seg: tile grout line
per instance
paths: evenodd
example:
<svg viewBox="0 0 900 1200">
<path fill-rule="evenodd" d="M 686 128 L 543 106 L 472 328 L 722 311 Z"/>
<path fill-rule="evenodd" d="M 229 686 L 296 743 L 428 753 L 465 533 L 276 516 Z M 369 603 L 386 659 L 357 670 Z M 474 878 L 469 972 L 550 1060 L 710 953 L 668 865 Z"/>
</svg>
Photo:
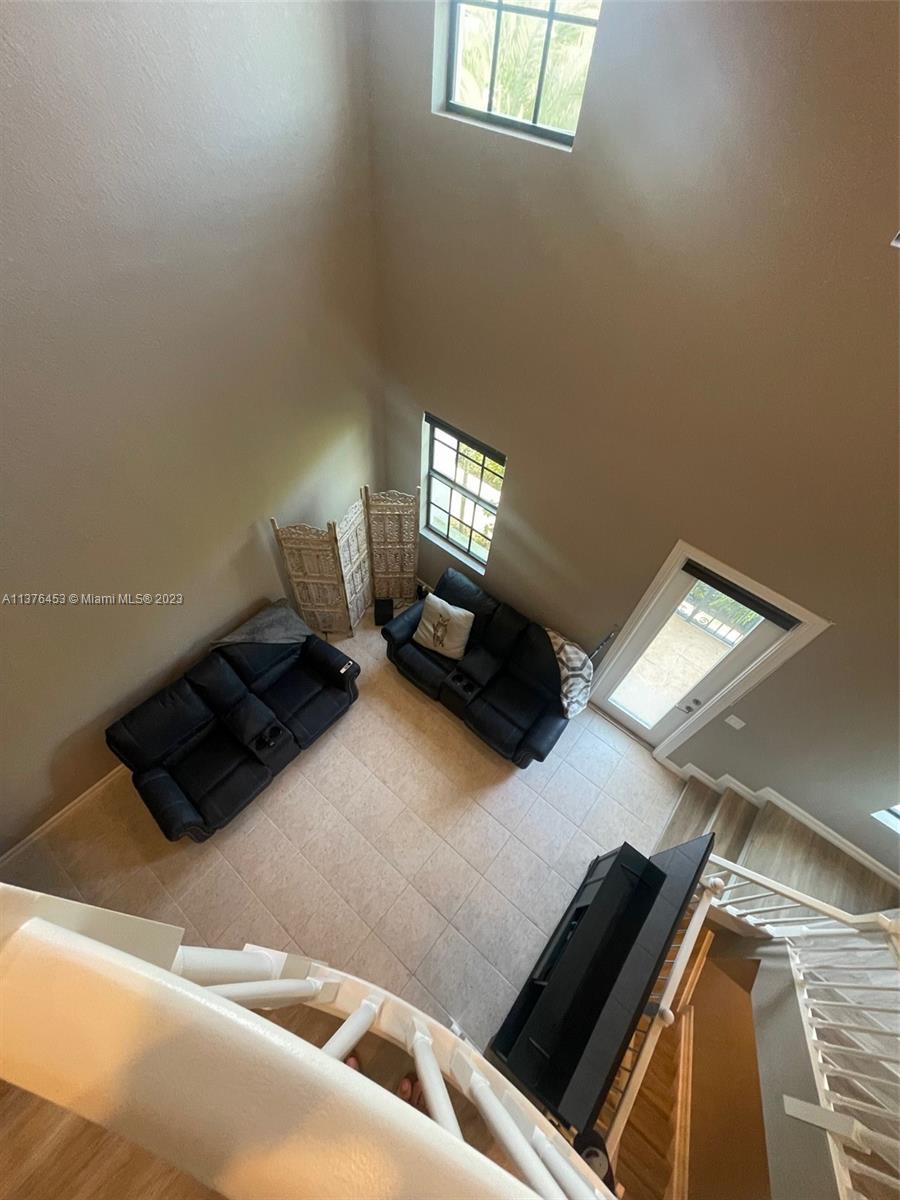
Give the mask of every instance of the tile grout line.
<svg viewBox="0 0 900 1200">
<path fill-rule="evenodd" d="M 407 967 L 407 966 L 404 962 L 403 965 L 409 972 L 411 977 L 415 976 L 417 978 L 416 973 L 427 958 L 437 943 L 446 931 L 449 928 L 453 928 L 460 938 L 487 963 L 496 971 L 498 975 L 508 983 L 511 987 L 516 988 L 517 986 L 505 976 L 495 964 L 491 962 L 489 958 L 468 938 L 459 930 L 453 922 L 453 917 L 457 916 L 459 911 L 471 893 L 477 887 L 477 883 L 475 883 L 463 899 L 453 916 L 449 918 L 444 917 L 443 913 L 438 913 L 444 921 L 444 927 L 431 944 L 417 967 L 413 970 Z M 456 853 L 459 853 L 447 840 L 446 836 L 439 833 L 429 826 L 427 826 L 427 822 L 412 809 L 409 806 L 390 786 L 387 782 L 379 777 L 376 772 L 370 770 L 370 774 L 371 774 L 378 778 L 379 780 L 395 798 L 403 804 L 403 810 L 398 815 L 399 818 L 403 811 L 407 811 L 411 812 L 428 827 L 435 836 L 452 850 Z M 520 909 L 511 898 L 505 895 L 505 893 L 489 880 L 487 878 L 485 873 L 481 872 L 470 863 L 469 865 L 476 871 L 480 879 L 484 879 L 491 887 L 495 887 L 498 892 L 522 917 L 526 921 L 535 928 L 544 936 L 543 929 L 539 926 Z M 354 949 L 353 954 L 357 953 L 363 941 L 365 941 L 367 936 L 372 935 L 376 937 L 393 953 L 395 957 L 398 957 L 388 944 L 384 942 L 384 940 L 375 928 L 370 927 L 363 917 L 351 907 L 342 895 L 341 898 L 351 909 L 360 920 L 367 928 L 368 932 L 363 938 L 359 945 Z M 427 903 L 434 909 L 434 906 L 415 884 L 415 879 L 422 867 L 419 867 L 412 878 L 404 876 L 405 885 L 404 890 L 405 892 L 406 887 L 412 887 L 415 892 Z M 304 777 L 309 785 L 313 787 L 317 794 L 328 803 L 335 807 L 342 817 L 344 816 L 337 807 L 332 800 L 331 800 L 321 792 L 309 778 L 304 773 Z M 515 830 L 511 830 L 507 827 L 495 817 L 480 805 L 476 797 L 475 801 L 481 808 L 485 812 L 500 824 L 506 831 L 509 837 L 514 836 Z M 541 859 L 539 855 L 535 855 L 549 870 L 553 871 L 565 882 L 567 886 L 571 886 L 563 876 L 558 873 L 552 865 L 545 862 L 545 860 Z M 294 846 L 295 850 L 313 870 L 323 878 L 312 863 L 303 855 L 302 848 Z M 381 853 L 377 846 L 373 845 L 362 831 L 354 827 L 367 843 L 369 847 L 379 853 Z M 344 750 L 354 758 L 358 762 L 365 767 L 368 766 L 360 760 L 348 746 L 343 746 Z M 460 816 L 448 832 L 451 833 L 456 827 L 462 818 L 462 813 Z M 531 808 L 539 797 L 538 793 L 534 793 L 534 799 L 531 805 L 527 811 L 531 811 Z M 273 820 L 265 814 L 270 821 L 278 828 L 280 829 L 276 821 Z M 366 784 L 362 783 L 360 787 L 354 791 L 353 795 L 357 795 L 358 791 Z M 502 848 L 488 866 L 492 865 L 498 855 L 502 852 Z M 517 828 L 521 821 L 528 812 L 522 815 L 517 823 Z M 453 787 L 457 787 L 452 781 L 448 780 L 446 781 Z M 330 884 L 335 892 L 340 896 L 340 892 Z M 285 837 L 288 837 L 284 830 L 280 830 Z M 425 987 L 421 980 L 417 981 L 424 987 Z M 527 849 L 531 849 L 525 845 L 525 843 L 521 843 Z M 270 913 L 273 917 L 273 919 L 277 919 L 274 914 Z M 432 855 L 429 855 L 429 859 L 426 859 L 426 863 L 430 859 Z M 245 882 L 249 888 L 250 884 L 245 880 Z M 349 821 L 349 818 L 344 817 L 344 819 Z M 390 911 L 391 906 L 385 911 Z M 438 1003 L 437 997 L 433 997 Z M 444 779 L 448 779 L 445 775 Z M 325 883 L 329 883 L 326 879 Z M 300 769 L 302 772 L 302 765 Z M 424 866 L 425 862 L 421 865 Z M 516 776 L 512 777 L 516 779 Z M 382 857 L 386 857 L 383 854 Z M 460 857 L 464 857 L 461 854 Z M 439 911 L 436 908 L 435 911 Z M 402 964 L 402 960 L 400 960 Z"/>
</svg>

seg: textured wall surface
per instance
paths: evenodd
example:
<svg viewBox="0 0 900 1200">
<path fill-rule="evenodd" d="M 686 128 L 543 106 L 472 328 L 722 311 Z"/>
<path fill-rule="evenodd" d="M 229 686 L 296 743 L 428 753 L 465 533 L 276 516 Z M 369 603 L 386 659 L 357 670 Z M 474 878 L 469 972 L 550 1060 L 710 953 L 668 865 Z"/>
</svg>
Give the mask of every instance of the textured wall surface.
<svg viewBox="0 0 900 1200">
<path fill-rule="evenodd" d="M 267 597 L 283 593 L 266 518 L 320 520 L 339 515 L 364 481 L 378 483 L 372 404 L 374 365 L 369 163 L 352 5 L 114 4 L 6 4 L 2 12 L 4 261 L 3 436 L 4 592 L 181 592 L 183 607 L 5 608 L 2 845 L 22 836 L 114 765 L 101 740 L 104 725 Z"/>
<path fill-rule="evenodd" d="M 184 592 L 183 608 L 6 610 L 3 839 L 14 841 L 109 768 L 101 728 L 281 585 L 264 518 L 321 520 L 342 510 L 364 478 L 375 479 L 385 434 L 389 485 L 409 489 L 417 483 L 422 409 L 435 411 L 509 454 L 509 470 L 486 585 L 590 647 L 627 616 L 679 536 L 833 621 L 834 627 L 740 703 L 741 733 L 715 720 L 677 754 L 717 776 L 728 771 L 751 787 L 770 785 L 885 862 L 896 863 L 896 839 L 867 814 L 897 799 L 897 254 L 887 246 L 897 222 L 897 7 L 883 3 L 605 3 L 580 128 L 572 154 L 431 113 L 433 6 L 382 0 L 369 4 L 17 4 L 3 7 L 3 198 L 6 206 L 3 497 L 8 536 L 2 591 Z M 426 544 L 421 571 L 433 579 L 449 558 Z M 380 362 L 387 377 L 382 424 Z"/>
<path fill-rule="evenodd" d="M 374 144 L 390 484 L 407 488 L 416 481 L 422 409 L 438 414 L 509 455 L 507 477 L 485 584 L 590 648 L 626 618 L 679 537 L 834 622 L 834 627 L 738 704 L 747 728 L 736 734 L 718 718 L 676 754 L 715 775 L 730 772 L 750 787 L 771 786 L 885 862 L 896 865 L 896 837 L 867 815 L 897 798 L 897 252 L 888 245 L 897 225 L 897 6 L 847 3 L 626 3 L 604 0 L 581 121 L 572 154 L 430 112 L 433 23 L 430 5 L 372 5 Z M 450 558 L 426 546 L 422 571 L 433 579 Z"/>
</svg>

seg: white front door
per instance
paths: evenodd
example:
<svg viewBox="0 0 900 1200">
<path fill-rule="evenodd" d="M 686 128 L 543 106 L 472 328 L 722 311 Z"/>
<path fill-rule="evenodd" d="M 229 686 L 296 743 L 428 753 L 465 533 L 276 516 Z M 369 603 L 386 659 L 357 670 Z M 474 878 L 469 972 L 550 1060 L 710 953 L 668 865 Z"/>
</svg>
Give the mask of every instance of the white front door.
<svg viewBox="0 0 900 1200">
<path fill-rule="evenodd" d="M 759 660 L 797 621 L 772 606 L 689 561 L 671 577 L 621 645 L 614 643 L 607 669 L 601 669 L 591 701 L 654 748 L 671 736 L 682 724 Z"/>
</svg>

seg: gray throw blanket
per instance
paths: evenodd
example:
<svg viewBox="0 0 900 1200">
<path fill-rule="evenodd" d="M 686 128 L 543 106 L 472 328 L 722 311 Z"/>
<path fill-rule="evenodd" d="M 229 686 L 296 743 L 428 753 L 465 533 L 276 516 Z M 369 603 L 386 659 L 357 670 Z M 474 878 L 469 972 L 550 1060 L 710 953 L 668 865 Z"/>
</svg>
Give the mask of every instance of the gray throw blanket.
<svg viewBox="0 0 900 1200">
<path fill-rule="evenodd" d="M 243 623 L 234 630 L 213 643 L 213 647 L 238 643 L 291 644 L 302 644 L 313 632 L 290 606 L 287 599 L 281 599 L 271 604 Z"/>
</svg>

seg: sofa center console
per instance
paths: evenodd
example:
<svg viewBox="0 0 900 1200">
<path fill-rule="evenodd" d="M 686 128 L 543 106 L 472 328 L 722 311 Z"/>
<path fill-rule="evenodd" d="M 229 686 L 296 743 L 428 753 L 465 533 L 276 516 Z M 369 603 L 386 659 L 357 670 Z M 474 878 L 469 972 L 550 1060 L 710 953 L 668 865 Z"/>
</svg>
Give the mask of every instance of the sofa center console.
<svg viewBox="0 0 900 1200">
<path fill-rule="evenodd" d="M 451 672 L 447 677 L 441 687 L 439 698 L 446 708 L 459 717 L 463 717 L 468 704 L 481 690 L 480 685 L 458 668 Z"/>
</svg>

